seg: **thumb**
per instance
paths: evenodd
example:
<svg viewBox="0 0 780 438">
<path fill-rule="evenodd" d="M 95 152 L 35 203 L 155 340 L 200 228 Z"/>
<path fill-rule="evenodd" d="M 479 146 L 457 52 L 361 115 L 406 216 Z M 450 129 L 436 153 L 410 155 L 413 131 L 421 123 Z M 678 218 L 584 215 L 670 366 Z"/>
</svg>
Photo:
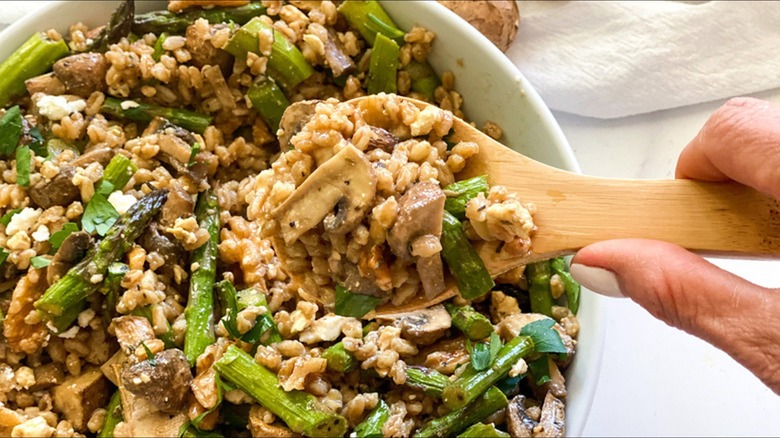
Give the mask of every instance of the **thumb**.
<svg viewBox="0 0 780 438">
<path fill-rule="evenodd" d="M 585 287 L 606 295 L 628 297 L 650 312 L 653 316 L 675 327 L 701 338 L 726 352 L 753 372 L 780 395 L 780 323 L 776 316 L 780 313 L 780 291 L 760 287 L 719 268 L 678 246 L 664 242 L 636 239 L 622 239 L 596 243 L 580 250 L 572 261 L 571 274 Z"/>
</svg>

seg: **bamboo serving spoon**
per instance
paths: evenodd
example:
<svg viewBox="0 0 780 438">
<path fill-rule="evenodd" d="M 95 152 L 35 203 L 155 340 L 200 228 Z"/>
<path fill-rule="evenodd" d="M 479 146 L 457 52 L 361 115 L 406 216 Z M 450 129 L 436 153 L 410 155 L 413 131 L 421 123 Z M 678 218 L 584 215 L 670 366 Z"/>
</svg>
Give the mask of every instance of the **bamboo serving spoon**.
<svg viewBox="0 0 780 438">
<path fill-rule="evenodd" d="M 513 268 L 532 262 L 573 253 L 587 245 L 600 241 L 621 238 L 641 238 L 659 240 L 677 244 L 689 250 L 708 255 L 764 257 L 780 254 L 780 202 L 747 186 L 732 182 L 705 182 L 681 179 L 671 180 L 643 180 L 603 178 L 572 173 L 540 163 L 504 146 L 459 118 L 454 118 L 451 141 L 471 141 L 479 145 L 479 153 L 468 160 L 466 168 L 458 175 L 458 180 L 486 174 L 490 185 L 501 185 L 518 194 L 522 201 L 536 204 L 537 211 L 533 218 L 538 230 L 532 236 L 532 252 L 524 256 L 513 256 L 501 251 L 497 243 L 487 241 L 475 246 L 491 275 L 496 276 Z M 379 316 L 412 311 L 432 306 L 455 296 L 458 290 L 451 281 L 446 291 L 431 300 L 420 296 L 401 306 L 384 305 L 368 316 Z M 397 97 L 422 109 L 431 105 L 411 98 Z M 360 97 L 351 101 L 360 106 L 360 100 L 389 98 L 380 96 Z"/>
</svg>

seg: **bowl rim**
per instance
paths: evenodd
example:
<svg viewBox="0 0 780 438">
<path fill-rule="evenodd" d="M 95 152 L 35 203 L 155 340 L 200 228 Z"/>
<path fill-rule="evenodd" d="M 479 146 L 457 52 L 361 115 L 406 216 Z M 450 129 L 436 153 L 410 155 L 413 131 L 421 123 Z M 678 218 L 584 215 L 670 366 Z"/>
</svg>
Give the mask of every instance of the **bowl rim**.
<svg viewBox="0 0 780 438">
<path fill-rule="evenodd" d="M 514 86 L 520 87 L 525 97 L 537 112 L 546 131 L 550 133 L 554 144 L 561 154 L 566 170 L 578 173 L 582 173 L 574 152 L 551 111 L 532 85 L 513 62 L 481 33 L 452 11 L 435 1 L 429 0 L 412 0 L 407 3 L 414 3 L 421 11 L 420 16 L 424 17 L 430 14 L 443 15 L 449 21 L 456 23 L 467 38 L 478 40 L 502 72 L 509 77 L 518 77 L 518 82 Z M 591 309 L 592 321 L 587 322 L 594 336 L 590 341 L 589 355 L 583 359 L 580 355 L 575 355 L 575 362 L 586 358 L 587 364 L 584 381 L 580 385 L 588 400 L 579 399 L 577 403 L 583 405 L 582 413 L 583 421 L 575 428 L 570 428 L 567 414 L 567 435 L 579 436 L 584 431 L 598 386 L 606 336 L 607 314 L 604 299 L 584 289 L 582 290 L 583 299 Z M 95 2 L 86 0 L 64 0 L 50 2 L 28 13 L 8 26 L 0 32 L 0 36 L 6 40 L 26 40 L 32 32 L 47 30 L 39 28 L 46 17 L 58 17 L 58 12 L 69 10 L 73 5 L 94 6 Z M 0 44 L 0 56 L 5 57 L 11 54 L 16 48 Z M 147 5 L 161 3 L 165 0 L 143 2 Z M 118 0 L 113 0 L 100 3 L 118 3 Z M 54 27 L 56 23 L 42 25 Z M 89 16 L 91 12 L 87 9 L 85 15 Z M 390 0 L 378 0 L 383 3 Z"/>
</svg>

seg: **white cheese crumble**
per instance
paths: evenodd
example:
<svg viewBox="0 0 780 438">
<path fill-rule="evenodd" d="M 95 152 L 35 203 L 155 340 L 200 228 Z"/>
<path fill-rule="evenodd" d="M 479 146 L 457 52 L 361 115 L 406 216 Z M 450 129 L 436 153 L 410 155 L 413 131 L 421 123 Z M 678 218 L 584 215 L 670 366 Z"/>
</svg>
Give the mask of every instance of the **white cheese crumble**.
<svg viewBox="0 0 780 438">
<path fill-rule="evenodd" d="M 58 121 L 72 113 L 81 111 L 86 108 L 86 101 L 82 99 L 78 99 L 69 101 L 63 96 L 42 95 L 36 103 L 39 110 L 40 114 L 52 120 Z"/>
<path fill-rule="evenodd" d="M 129 209 L 133 205 L 138 201 L 133 195 L 129 194 L 124 194 L 120 191 L 113 191 L 109 196 L 107 200 L 117 211 L 120 214 L 125 214 Z"/>
<path fill-rule="evenodd" d="M 11 236 L 16 234 L 21 231 L 27 233 L 34 224 L 35 224 L 42 213 L 43 209 L 35 209 L 28 207 L 14 215 L 12 217 L 6 229 L 6 235 Z"/>
<path fill-rule="evenodd" d="M 120 106 L 123 110 L 127 110 L 133 108 L 139 107 L 141 105 L 136 102 L 132 100 L 128 100 L 121 102 Z"/>
<path fill-rule="evenodd" d="M 36 231 L 31 234 L 32 238 L 36 241 L 39 242 L 43 242 L 48 241 L 50 237 L 50 233 L 48 229 L 45 225 L 40 225 Z"/>
<path fill-rule="evenodd" d="M 77 322 L 79 327 L 86 328 L 87 326 L 92 320 L 95 316 L 95 312 L 92 308 L 88 308 L 81 312 L 80 312 L 77 318 Z"/>
</svg>

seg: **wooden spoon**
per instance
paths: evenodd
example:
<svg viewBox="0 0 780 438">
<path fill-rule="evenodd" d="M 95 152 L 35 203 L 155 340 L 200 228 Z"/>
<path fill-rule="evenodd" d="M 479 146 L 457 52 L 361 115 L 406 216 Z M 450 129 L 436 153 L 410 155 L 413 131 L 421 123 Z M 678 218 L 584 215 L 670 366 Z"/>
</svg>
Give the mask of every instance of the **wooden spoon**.
<svg viewBox="0 0 780 438">
<path fill-rule="evenodd" d="M 467 166 L 458 176 L 458 180 L 486 174 L 491 185 L 500 184 L 517 193 L 524 202 L 534 203 L 538 209 L 533 219 L 538 229 L 532 237 L 532 253 L 518 257 L 500 251 L 498 243 L 486 242 L 475 245 L 492 276 L 496 276 L 513 268 L 532 262 L 572 253 L 592 243 L 616 238 L 642 238 L 659 240 L 677 244 L 692 251 L 709 255 L 760 256 L 780 255 L 780 202 L 747 186 L 732 182 L 713 183 L 688 180 L 638 180 L 594 177 L 565 171 L 540 163 L 504 146 L 462 120 L 454 118 L 452 141 L 471 141 L 480 145 L 479 153 L 468 160 Z M 388 314 L 425 308 L 455 296 L 457 288 L 451 287 L 431 301 L 419 296 L 399 307 L 386 305 L 376 309 L 376 314 Z M 422 108 L 430 105 L 413 99 L 400 97 Z M 371 96 L 353 100 L 375 98 Z"/>
</svg>

